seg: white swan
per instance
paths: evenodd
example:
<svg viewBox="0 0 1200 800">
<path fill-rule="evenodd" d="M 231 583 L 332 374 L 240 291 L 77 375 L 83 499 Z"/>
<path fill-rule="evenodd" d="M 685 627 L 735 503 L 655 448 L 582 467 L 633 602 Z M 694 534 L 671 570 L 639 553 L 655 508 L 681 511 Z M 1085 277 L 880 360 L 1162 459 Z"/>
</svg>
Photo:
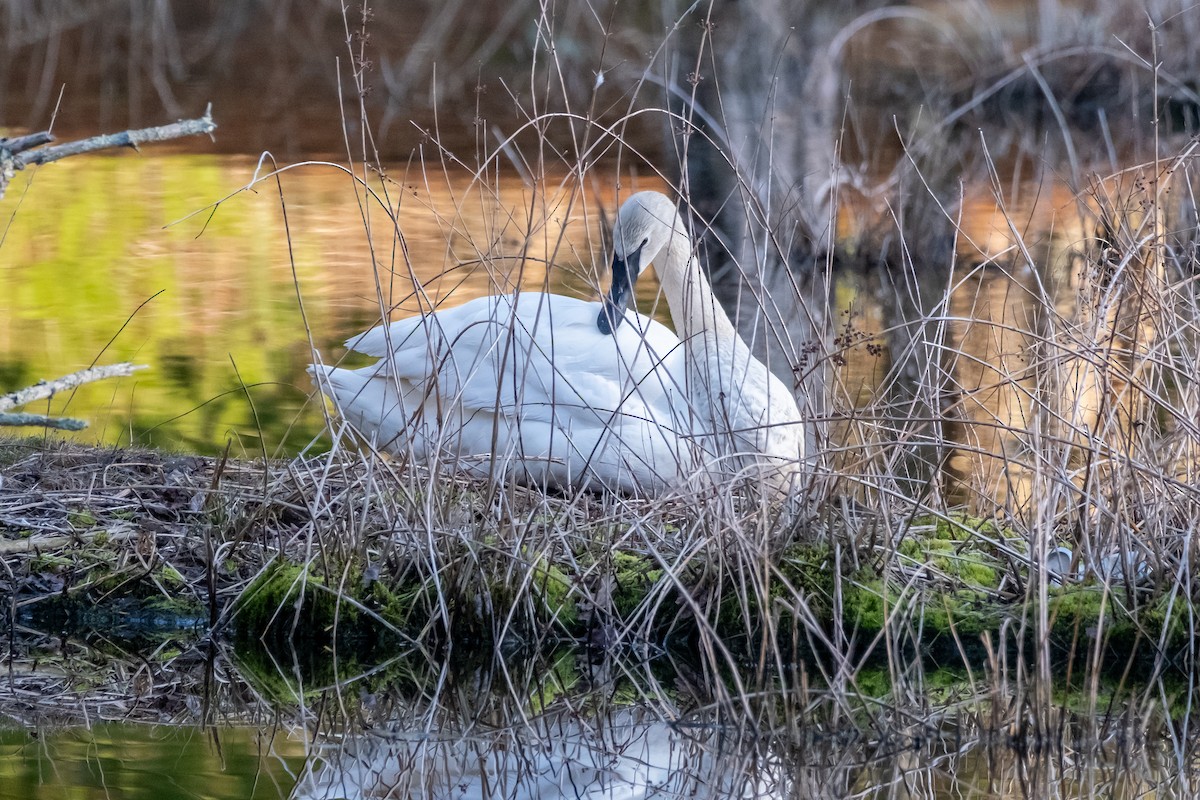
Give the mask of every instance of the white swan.
<svg viewBox="0 0 1200 800">
<path fill-rule="evenodd" d="M 431 467 L 460 470 L 476 476 L 562 487 L 586 487 L 595 483 L 621 491 L 657 495 L 674 482 L 687 455 L 677 434 L 657 423 L 670 418 L 674 376 L 683 374 L 680 342 L 663 324 L 629 313 L 631 323 L 613 336 L 601 333 L 596 323 L 602 304 L 551 294 L 523 292 L 475 299 L 463 305 L 383 325 L 346 342 L 349 349 L 382 359 L 374 365 L 358 370 L 310 366 L 321 389 L 331 396 L 343 417 L 379 447 Z"/>
<path fill-rule="evenodd" d="M 632 196 L 621 208 L 614 234 L 613 284 L 605 308 L 623 308 L 637 276 L 652 261 L 685 351 L 685 383 L 689 414 L 687 429 L 703 441 L 707 471 L 759 480 L 776 494 L 786 494 L 802 470 L 805 454 L 804 421 L 793 393 L 754 356 L 713 294 L 709 283 L 694 254 L 692 242 L 672 201 L 658 192 L 641 192 Z M 599 322 L 602 330 L 609 327 L 603 315 Z"/>
<path fill-rule="evenodd" d="M 695 258 L 685 226 L 670 200 L 657 192 L 640 192 L 622 205 L 614 232 L 613 286 L 602 304 L 557 295 L 528 292 L 479 298 L 460 306 L 380 326 L 349 340 L 346 347 L 382 360 L 358 371 L 314 365 L 308 370 L 347 421 L 378 446 L 436 469 L 454 469 L 495 479 L 571 488 L 598 486 L 640 494 L 660 494 L 706 472 L 747 476 L 764 481 L 773 492 L 785 492 L 803 459 L 803 421 L 792 394 L 751 353 L 717 303 Z M 653 261 L 683 341 L 658 322 L 624 307 L 642 268 Z"/>
</svg>

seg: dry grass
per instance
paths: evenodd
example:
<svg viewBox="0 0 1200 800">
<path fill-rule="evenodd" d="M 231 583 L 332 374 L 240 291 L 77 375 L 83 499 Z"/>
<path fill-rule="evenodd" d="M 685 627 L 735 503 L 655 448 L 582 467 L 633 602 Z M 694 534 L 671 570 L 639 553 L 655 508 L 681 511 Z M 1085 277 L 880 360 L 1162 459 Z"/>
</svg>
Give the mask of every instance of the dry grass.
<svg viewBox="0 0 1200 800">
<path fill-rule="evenodd" d="M 1191 707 L 1173 693 L 1193 677 L 1198 594 L 1192 578 L 1200 516 L 1197 473 L 1199 352 L 1193 148 L 1130 125 L 1127 139 L 1081 136 L 1044 73 L 1021 61 L 1045 103 L 1046 118 L 998 145 L 953 131 L 1009 80 L 970 73 L 970 99 L 938 106 L 944 116 L 914 131 L 892 122 L 898 159 L 859 204 L 840 201 L 839 192 L 858 192 L 878 165 L 827 164 L 831 201 L 796 207 L 778 199 L 768 132 L 744 146 L 721 116 L 721 93 L 655 106 L 647 81 L 634 86 L 614 125 L 589 114 L 602 97 L 561 77 L 570 72 L 544 44 L 556 36 L 554 16 L 543 8 L 532 99 L 518 100 L 519 131 L 464 157 L 432 130 L 418 181 L 469 165 L 476 179 L 461 204 L 496 205 L 500 174 L 514 171 L 527 181 L 527 205 L 466 245 L 466 262 L 537 272 L 575 259 L 556 208 L 597 232 L 604 224 L 591 171 L 601 157 L 619 162 L 622 182 L 647 173 L 677 186 L 731 298 L 742 300 L 740 328 L 781 374 L 791 371 L 816 444 L 801 497 L 785 508 L 771 507 L 744 487 L 722 486 L 654 501 L 464 481 L 354 448 L 335 422 L 329 454 L 269 465 L 4 443 L 0 506 L 5 568 L 15 613 L 64 591 L 103 601 L 112 584 L 92 570 L 101 561 L 135 597 L 190 597 L 215 629 L 237 621 L 273 573 L 286 576 L 281 599 L 244 632 L 257 636 L 268 626 L 339 647 L 337 633 L 362 624 L 405 657 L 439 663 L 482 650 L 513 705 L 495 713 L 496 726 L 571 704 L 529 700 L 562 690 L 512 678 L 505 661 L 571 643 L 608 669 L 642 678 L 648 652 L 687 652 L 688 692 L 630 677 L 632 699 L 683 719 L 692 708 L 715 735 L 747 731 L 742 752 L 770 751 L 772 767 L 836 758 L 845 739 L 927 756 L 930 782 L 959 757 L 939 733 L 1050 750 L 1065 764 L 1067 731 L 1083 742 L 1139 741 L 1183 729 L 1175 757 L 1190 760 Z M 395 255 L 374 262 L 381 317 L 418 288 L 404 254 L 401 183 L 364 194 L 364 223 L 395 226 Z M 440 673 L 414 693 L 402 719 L 451 728 L 472 717 L 480 700 Z M 683 54 L 696 79 L 720 69 L 719 27 L 702 26 L 701 46 L 668 38 L 644 73 L 679 91 L 665 55 Z M 839 262 L 866 268 L 859 284 L 883 300 L 879 329 L 843 328 Z M 1043 210 L 1023 198 L 1049 190 L 1044 174 L 1026 181 L 1031 160 L 1079 177 L 1048 227 L 1027 224 Z M 633 147 L 637 125 L 658 125 L 679 148 L 678 176 Z M 866 388 L 840 366 L 848 350 L 887 345 L 878 373 Z M 365 106 L 352 150 L 365 188 L 375 153 Z M 994 204 L 996 221 L 983 236 L 965 217 L 970 191 Z M 694 168 L 700 143 L 710 146 L 727 180 L 708 184 Z M 847 226 L 858 238 L 837 236 L 839 207 L 883 210 Z M 1120 144 L 1120 155 L 1153 150 L 1135 171 L 1104 167 Z M 859 785 L 851 769 L 836 764 L 821 776 L 843 792 Z M 1050 129 L 1064 136 L 1047 154 L 1031 149 Z M 1031 778 L 1026 787 L 1058 780 L 1044 763 Z M 814 229 L 813 208 L 829 213 L 825 235 Z M 1157 85 L 1167 70 L 1134 66 Z M 1099 47 L 1092 66 L 1105 66 L 1111 54 Z M 949 690 L 943 682 L 949 662 L 958 670 Z M 366 93 L 364 72 L 350 93 Z"/>
</svg>

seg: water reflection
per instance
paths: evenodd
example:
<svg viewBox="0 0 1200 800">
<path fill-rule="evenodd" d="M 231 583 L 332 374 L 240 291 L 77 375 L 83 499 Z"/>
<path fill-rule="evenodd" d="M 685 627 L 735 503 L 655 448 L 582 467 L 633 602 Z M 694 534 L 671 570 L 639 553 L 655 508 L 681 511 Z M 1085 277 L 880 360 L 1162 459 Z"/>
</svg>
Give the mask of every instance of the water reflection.
<svg viewBox="0 0 1200 800">
<path fill-rule="evenodd" d="M 873 798 L 895 800 L 962 798 L 1130 798 L 1183 791 L 1195 780 L 1155 748 L 1097 741 L 1056 744 L 1035 753 L 1000 742 L 957 742 L 939 735 L 892 751 L 869 743 L 811 745 L 799 751 L 788 745 L 786 736 L 753 743 L 712 723 L 679 724 L 656 720 L 648 709 L 632 707 L 598 719 L 576 713 L 543 715 L 501 732 L 480 731 L 451 739 L 415 732 L 361 735 L 319 747 L 291 797 L 300 800 L 327 800 L 346 797 L 577 798 Z"/>
<path fill-rule="evenodd" d="M 78 728 L 29 730 L 0 726 L 0 797 L 4 800 L 54 800 L 65 797 L 151 797 L 166 800 L 204 798 L 242 798 L 260 800 L 285 797 L 294 782 L 293 772 L 304 766 L 303 745 L 284 736 L 247 728 L 203 729 L 198 727 L 107 722 Z"/>
<path fill-rule="evenodd" d="M 497 730 L 479 726 L 454 734 L 415 727 L 399 730 L 344 733 L 306 744 L 304 737 L 237 727 L 208 728 L 111 722 L 67 729 L 0 729 L 0 798 L 18 800 L 72 796 L 334 800 L 342 798 L 770 798 L 876 798 L 883 800 L 990 798 L 1190 797 L 1197 777 L 1183 756 L 1167 748 L 1121 740 L 1074 742 L 1032 752 L 999 743 L 938 738 L 889 752 L 868 742 L 823 745 L 798 751 L 781 740 L 750 741 L 713 724 L 667 722 L 646 707 L 629 707 L 601 716 L 577 709 L 533 716 Z"/>
<path fill-rule="evenodd" d="M 231 438 L 238 453 L 293 453 L 320 432 L 325 418 L 309 398 L 311 387 L 303 368 L 312 359 L 306 329 L 326 359 L 338 358 L 344 338 L 374 324 L 384 312 L 402 315 L 518 286 L 591 296 L 600 284 L 601 208 L 612 208 L 613 190 L 581 192 L 569 178 L 534 189 L 516 180 L 494 187 L 477 185 L 465 174 L 428 182 L 399 172 L 387 183 L 373 176 L 365 184 L 333 166 L 301 166 L 241 194 L 237 193 L 209 212 L 207 208 L 251 180 L 256 164 L 244 159 L 171 156 L 75 159 L 35 171 L 27 185 L 14 185 L 0 207 L 7 222 L 0 273 L 0 392 L 92 364 L 129 360 L 152 366 L 133 380 L 89 386 L 51 404 L 50 413 L 73 413 L 93 422 L 84 440 L 163 446 L 205 453 L 219 452 Z M 646 285 L 642 297 L 652 306 L 653 284 Z"/>
<path fill-rule="evenodd" d="M 622 708 L 600 717 L 565 709 L 540 715 L 506 729 L 465 731 L 456 736 L 402 730 L 390 735 L 371 733 L 320 746 L 292 796 L 298 800 L 325 800 L 338 797 L 456 797 L 465 800 L 500 798 L 781 797 L 782 776 L 746 763 L 736 740 L 720 736 L 661 720 L 648 708 Z"/>
<path fill-rule="evenodd" d="M 382 689 L 341 692 L 336 703 L 308 694 L 308 708 L 325 708 L 306 726 L 312 738 L 308 761 L 293 790 L 292 798 L 388 797 L 539 798 L 547 797 L 860 798 L 1020 798 L 1133 797 L 1184 790 L 1195 779 L 1190 738 L 1171 743 L 1149 716 L 1086 717 L 1057 710 L 1054 734 L 1040 739 L 1015 727 L 987 728 L 970 702 L 935 719 L 915 708 L 906 713 L 901 697 L 870 698 L 854 692 L 837 697 L 818 691 L 795 692 L 772 680 L 746 696 L 722 699 L 719 685 L 696 679 L 685 661 L 625 662 L 619 657 L 598 661 L 583 652 L 560 651 L 549 662 L 513 660 L 474 668 L 432 667 L 423 680 Z"/>
<path fill-rule="evenodd" d="M 1048 736 L 1037 737 L 1015 718 L 999 728 L 987 722 L 992 712 L 965 676 L 932 672 L 908 700 L 897 690 L 875 698 L 858 690 L 834 693 L 769 678 L 742 695 L 731 696 L 720 678 L 698 672 L 689 658 L 644 660 L 566 649 L 529 658 L 448 654 L 443 664 L 410 653 L 373 666 L 308 654 L 268 653 L 249 640 L 232 653 L 220 647 L 159 649 L 155 658 L 113 652 L 113 643 L 35 640 L 36 652 L 24 640 L 0 698 L 0 798 L 55 798 L 64 796 L 262 798 L 622 798 L 1038 798 L 1194 796 L 1197 744 L 1186 709 L 1173 709 L 1170 719 L 1155 699 L 1176 694 L 1173 685 L 1096 685 L 1102 696 L 1125 698 L 1129 712 L 1076 715 L 1060 708 L 1046 710 L 1055 721 Z M 961 700 L 931 717 L 924 695 L 949 692 Z"/>
<path fill-rule="evenodd" d="M 1032 510 L 1035 494 L 1085 480 L 1085 465 L 1100 452 L 1106 457 L 1153 462 L 1152 454 L 1163 441 L 1164 428 L 1153 424 L 1150 395 L 1164 418 L 1181 412 L 1177 393 L 1152 373 L 1160 352 L 1178 345 L 1164 324 L 1171 301 L 1160 247 L 1164 237 L 1162 186 L 1139 170 L 1126 170 L 1077 195 L 1055 182 L 1034 193 L 1028 186 L 1008 205 L 994 197 L 976 197 L 964 204 L 957 265 L 948 290 L 947 345 L 941 366 L 955 390 L 942 407 L 955 449 L 947 465 L 960 486 L 957 498 L 988 514 L 997 509 L 1024 514 Z M 1047 480 L 1040 463 L 1051 452 L 1069 478 Z M 1176 420 L 1167 420 L 1165 430 L 1173 430 Z"/>
</svg>

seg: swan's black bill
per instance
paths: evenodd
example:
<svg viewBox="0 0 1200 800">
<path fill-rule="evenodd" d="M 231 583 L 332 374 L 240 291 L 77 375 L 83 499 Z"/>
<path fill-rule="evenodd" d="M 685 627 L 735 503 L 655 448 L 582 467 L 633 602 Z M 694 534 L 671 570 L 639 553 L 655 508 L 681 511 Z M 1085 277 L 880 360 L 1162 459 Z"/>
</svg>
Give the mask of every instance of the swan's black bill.
<svg viewBox="0 0 1200 800">
<path fill-rule="evenodd" d="M 598 328 L 602 334 L 609 335 L 620 325 L 629 299 L 633 292 L 640 270 L 641 246 L 627 255 L 624 259 L 614 256 L 612 267 L 613 276 L 610 291 L 602 302 L 602 309 L 597 321 Z"/>
</svg>

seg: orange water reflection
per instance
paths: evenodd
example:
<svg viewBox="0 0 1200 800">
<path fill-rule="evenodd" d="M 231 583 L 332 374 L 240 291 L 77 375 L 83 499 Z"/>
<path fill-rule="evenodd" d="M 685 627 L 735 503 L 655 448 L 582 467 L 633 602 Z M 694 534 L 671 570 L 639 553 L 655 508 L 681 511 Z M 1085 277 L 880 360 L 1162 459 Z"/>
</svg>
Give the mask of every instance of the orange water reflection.
<svg viewBox="0 0 1200 800">
<path fill-rule="evenodd" d="M 240 192 L 255 173 L 256 163 L 248 159 L 169 156 L 80 158 L 31 172 L 29 183 L 15 183 L 0 208 L 8 227 L 0 251 L 0 389 L 6 390 L 99 363 L 131 360 L 152 367 L 131 379 L 85 387 L 72 400 L 56 399 L 48 409 L 91 419 L 92 428 L 80 437 L 112 443 L 143 443 L 213 452 L 233 437 L 247 453 L 295 451 L 320 431 L 323 416 L 307 401 L 311 386 L 303 369 L 312 358 L 305 328 L 326 360 L 341 357 L 340 341 L 379 320 L 384 311 L 397 316 L 518 286 L 593 297 L 600 283 L 603 217 L 617 202 L 612 178 L 582 187 L 569 176 L 531 187 L 516 179 L 485 184 L 468 175 L 368 174 L 364 180 L 334 166 L 303 165 Z M 640 298 L 653 305 L 654 284 L 647 281 Z M 631 179 L 623 191 L 660 185 Z"/>
</svg>

